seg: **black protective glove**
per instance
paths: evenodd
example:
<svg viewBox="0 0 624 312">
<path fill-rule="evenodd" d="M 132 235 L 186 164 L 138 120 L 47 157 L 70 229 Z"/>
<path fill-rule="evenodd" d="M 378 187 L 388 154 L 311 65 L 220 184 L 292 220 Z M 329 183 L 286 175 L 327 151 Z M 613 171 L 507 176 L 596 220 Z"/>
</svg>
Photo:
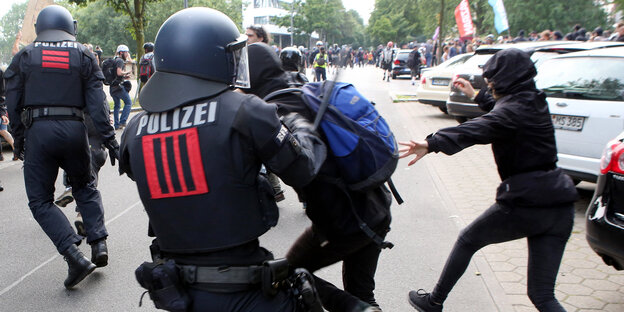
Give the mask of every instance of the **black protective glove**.
<svg viewBox="0 0 624 312">
<path fill-rule="evenodd" d="M 290 113 L 280 118 L 282 122 L 293 134 L 297 132 L 303 132 L 318 135 L 314 130 L 312 123 L 311 123 L 300 115 L 296 113 Z"/>
<path fill-rule="evenodd" d="M 104 143 L 105 147 L 108 149 L 111 163 L 112 166 L 115 166 L 115 160 L 119 160 L 119 150 L 120 148 L 118 143 L 115 138 L 112 138 Z"/>
<path fill-rule="evenodd" d="M 13 151 L 14 157 L 15 157 L 20 160 L 24 161 L 24 139 L 23 137 L 21 138 L 15 138 L 14 141 Z"/>
</svg>

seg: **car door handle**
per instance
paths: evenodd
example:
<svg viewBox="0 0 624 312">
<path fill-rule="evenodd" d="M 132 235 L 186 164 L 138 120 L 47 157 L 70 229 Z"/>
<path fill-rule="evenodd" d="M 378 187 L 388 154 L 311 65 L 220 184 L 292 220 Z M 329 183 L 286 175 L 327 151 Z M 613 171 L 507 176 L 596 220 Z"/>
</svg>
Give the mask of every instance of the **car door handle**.
<svg viewBox="0 0 624 312">
<path fill-rule="evenodd" d="M 567 103 L 559 102 L 555 104 L 557 105 L 555 106 L 562 107 L 567 107 L 568 105 Z"/>
</svg>

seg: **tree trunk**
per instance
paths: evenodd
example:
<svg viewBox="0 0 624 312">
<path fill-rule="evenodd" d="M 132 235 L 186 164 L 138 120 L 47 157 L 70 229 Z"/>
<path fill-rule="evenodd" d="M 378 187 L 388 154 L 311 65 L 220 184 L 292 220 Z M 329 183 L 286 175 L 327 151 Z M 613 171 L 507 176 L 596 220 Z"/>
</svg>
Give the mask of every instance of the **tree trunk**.
<svg viewBox="0 0 624 312">
<path fill-rule="evenodd" d="M 136 60 L 137 64 L 144 53 L 143 44 L 144 46 L 144 14 L 145 0 L 134 0 L 134 21 L 135 21 L 134 25 L 136 38 L 137 48 L 137 56 Z"/>
<path fill-rule="evenodd" d="M 444 0 L 441 0 L 440 9 L 439 31 L 438 34 L 438 47 L 436 55 L 437 64 L 441 64 L 442 51 L 443 49 L 442 45 L 444 32 L 444 8 L 445 10 Z"/>
</svg>

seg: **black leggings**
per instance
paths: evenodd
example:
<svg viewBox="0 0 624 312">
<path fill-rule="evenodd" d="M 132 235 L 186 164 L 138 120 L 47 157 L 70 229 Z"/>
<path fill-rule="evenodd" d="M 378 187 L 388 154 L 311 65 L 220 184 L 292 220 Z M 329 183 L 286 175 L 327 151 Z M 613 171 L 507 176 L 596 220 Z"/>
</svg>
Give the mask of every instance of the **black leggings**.
<svg viewBox="0 0 624 312">
<path fill-rule="evenodd" d="M 458 280 L 465 271 L 474 253 L 480 249 L 490 244 L 499 243 L 527 237 L 529 250 L 528 261 L 528 296 L 537 309 L 542 312 L 547 311 L 565 311 L 554 296 L 554 287 L 556 278 L 565 246 L 572 230 L 574 215 L 574 209 L 572 204 L 563 208 L 515 208 L 504 207 L 494 204 L 461 232 L 453 248 L 431 297 L 434 302 L 443 303 Z"/>
</svg>

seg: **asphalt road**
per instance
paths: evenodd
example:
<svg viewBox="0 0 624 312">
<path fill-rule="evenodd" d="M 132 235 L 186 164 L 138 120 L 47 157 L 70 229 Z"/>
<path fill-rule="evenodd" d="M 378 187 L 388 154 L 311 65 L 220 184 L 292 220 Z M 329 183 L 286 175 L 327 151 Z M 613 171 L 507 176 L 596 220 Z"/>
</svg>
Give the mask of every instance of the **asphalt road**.
<svg viewBox="0 0 624 312">
<path fill-rule="evenodd" d="M 28 208 L 20 162 L 9 161 L 0 162 L 0 177 L 6 190 L 0 194 L 0 311 L 152 311 L 156 309 L 146 295 L 140 308 L 139 299 L 143 291 L 134 278 L 134 270 L 141 262 L 149 260 L 147 229 L 147 220 L 134 183 L 125 176 L 119 176 L 116 169 L 108 163 L 102 168 L 99 188 L 102 194 L 106 213 L 106 223 L 109 233 L 109 266 L 97 270 L 71 291 L 65 290 L 62 283 L 67 273 L 67 266 L 50 241 L 37 224 Z M 392 230 L 387 238 L 395 244 L 395 248 L 382 252 L 377 273 L 377 299 L 384 311 L 413 311 L 407 302 L 407 292 L 412 289 L 425 288 L 431 289 L 458 233 L 459 225 L 438 187 L 440 181 L 430 174 L 425 160 L 407 168 L 407 161 L 401 161 L 393 178 L 405 201 L 403 205 L 393 204 Z M 412 120 L 402 110 L 401 105 L 391 103 L 389 92 L 409 92 L 415 89 L 406 78 L 383 83 L 381 70 L 373 67 L 346 69 L 340 80 L 351 82 L 366 96 L 377 103 L 377 108 L 390 124 L 398 140 L 423 138 L 426 133 L 420 133 L 417 124 L 427 120 Z M 496 306 L 496 294 L 492 292 L 476 266 L 472 263 L 446 304 L 446 311 L 507 311 L 504 307 Z M 261 237 L 261 243 L 278 257 L 283 256 L 296 238 L 309 224 L 304 212 L 293 191 L 287 188 L 286 200 L 279 203 L 281 210 L 279 225 Z M 341 286 L 340 264 L 322 270 L 319 274 Z M 73 203 L 63 210 L 73 223 L 75 215 Z M 60 175 L 56 185 L 56 196 L 63 190 Z M 84 244 L 80 248 L 90 256 L 89 247 Z M 441 115 L 431 118 L 449 118 Z"/>
</svg>

